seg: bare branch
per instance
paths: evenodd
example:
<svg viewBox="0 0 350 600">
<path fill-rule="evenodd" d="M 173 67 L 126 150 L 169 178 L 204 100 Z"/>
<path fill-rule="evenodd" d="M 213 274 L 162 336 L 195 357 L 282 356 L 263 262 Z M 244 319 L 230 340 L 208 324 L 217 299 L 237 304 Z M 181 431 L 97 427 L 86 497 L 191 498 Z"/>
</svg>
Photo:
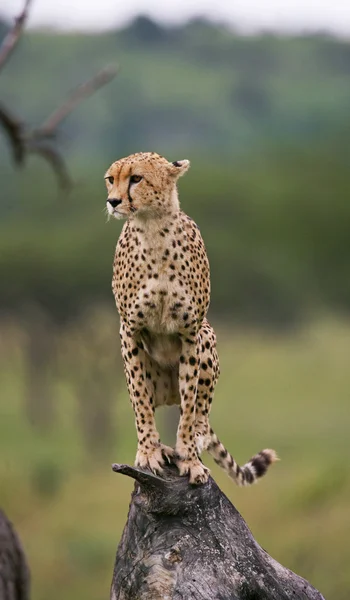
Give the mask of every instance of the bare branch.
<svg viewBox="0 0 350 600">
<path fill-rule="evenodd" d="M 118 69 L 112 66 L 107 66 L 86 82 L 80 85 L 75 89 L 67 100 L 51 114 L 45 122 L 35 132 L 35 136 L 46 137 L 52 137 L 56 135 L 56 128 L 75 108 L 78 104 L 97 90 L 111 81 L 116 75 Z"/>
<path fill-rule="evenodd" d="M 12 153 L 15 164 L 22 166 L 27 155 L 31 153 L 37 154 L 41 156 L 49 163 L 56 175 L 60 189 L 67 191 L 72 187 L 72 182 L 64 160 L 58 151 L 44 138 L 37 138 L 33 132 L 27 132 L 25 128 L 25 124 L 21 122 L 10 113 L 7 108 L 0 105 L 0 124 L 3 128 L 9 140 L 12 149 Z"/>
<path fill-rule="evenodd" d="M 11 146 L 14 162 L 18 165 L 22 165 L 24 162 L 26 149 L 24 140 L 23 131 L 24 127 L 22 123 L 9 112 L 4 106 L 0 105 L 0 123 L 5 131 L 8 137 Z"/>
<path fill-rule="evenodd" d="M 111 81 L 115 76 L 117 72 L 116 68 L 109 66 L 103 69 L 86 82 L 77 87 L 63 104 L 54 111 L 39 128 L 35 129 L 30 128 L 13 115 L 8 109 L 0 104 L 0 124 L 7 136 L 10 143 L 15 164 L 22 165 L 28 153 L 34 153 L 43 157 L 51 166 L 56 176 L 61 189 L 67 191 L 72 187 L 72 183 L 67 166 L 61 154 L 51 143 L 52 138 L 56 137 L 59 124 L 75 109 L 78 104 L 97 90 Z M 16 19 L 13 27 L 6 36 L 0 48 L 0 71 L 15 48 L 21 36 L 29 12 L 29 8 L 32 0 L 25 0 L 24 8 Z"/>
<path fill-rule="evenodd" d="M 29 7 L 32 0 L 26 0 L 24 7 L 22 11 L 19 16 L 15 18 L 15 22 L 13 27 L 8 33 L 5 37 L 0 48 L 0 70 L 2 69 L 11 54 L 15 48 L 21 36 L 26 21 L 29 13 Z"/>
<path fill-rule="evenodd" d="M 38 154 L 48 162 L 56 175 L 59 187 L 64 191 L 68 192 L 72 187 L 73 183 L 69 174 L 69 171 L 63 158 L 59 152 L 55 148 L 48 144 L 32 142 L 28 148 L 28 153 Z"/>
</svg>

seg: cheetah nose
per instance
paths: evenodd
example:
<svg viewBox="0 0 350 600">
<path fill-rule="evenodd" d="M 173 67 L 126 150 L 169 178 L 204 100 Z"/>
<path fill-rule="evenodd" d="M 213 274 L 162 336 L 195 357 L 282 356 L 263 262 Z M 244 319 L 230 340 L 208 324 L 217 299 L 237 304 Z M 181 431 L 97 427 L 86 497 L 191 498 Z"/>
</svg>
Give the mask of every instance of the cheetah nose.
<svg viewBox="0 0 350 600">
<path fill-rule="evenodd" d="M 115 208 L 120 204 L 122 203 L 122 200 L 118 199 L 108 199 L 108 201 L 113 208 Z"/>
</svg>

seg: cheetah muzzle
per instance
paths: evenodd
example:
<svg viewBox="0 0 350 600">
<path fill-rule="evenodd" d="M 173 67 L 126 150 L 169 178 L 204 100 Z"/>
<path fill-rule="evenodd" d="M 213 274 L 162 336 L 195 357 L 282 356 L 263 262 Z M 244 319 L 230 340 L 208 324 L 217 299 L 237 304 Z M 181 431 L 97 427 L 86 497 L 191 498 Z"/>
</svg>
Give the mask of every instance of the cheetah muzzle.
<svg viewBox="0 0 350 600">
<path fill-rule="evenodd" d="M 240 485 L 249 484 L 264 475 L 269 466 L 277 457 L 273 450 L 263 450 L 242 467 L 238 465 L 219 440 L 209 425 L 209 417 L 214 391 L 219 375 L 219 364 L 214 331 L 206 318 L 210 299 L 210 276 L 208 259 L 200 231 L 192 219 L 180 210 L 176 182 L 189 168 L 189 160 L 170 162 L 155 153 L 139 153 L 119 160 L 112 164 L 104 176 L 108 192 L 107 209 L 109 216 L 127 219 L 117 243 L 114 261 L 112 287 L 121 321 L 120 328 L 121 348 L 128 389 L 135 416 L 138 441 L 136 465 L 161 474 L 165 460 L 175 461 L 181 475 L 188 475 L 190 483 L 201 484 L 207 481 L 210 472 L 199 459 L 203 450 L 208 450 L 220 466 Z M 161 444 L 155 421 L 155 407 L 165 405 L 180 405 L 180 415 L 175 450 Z"/>
</svg>

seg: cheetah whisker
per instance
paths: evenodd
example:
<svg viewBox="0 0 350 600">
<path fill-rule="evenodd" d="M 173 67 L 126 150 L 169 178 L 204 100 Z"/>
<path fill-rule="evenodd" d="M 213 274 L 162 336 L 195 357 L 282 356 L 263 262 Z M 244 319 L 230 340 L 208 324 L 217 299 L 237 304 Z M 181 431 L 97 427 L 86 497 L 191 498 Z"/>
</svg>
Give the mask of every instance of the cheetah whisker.
<svg viewBox="0 0 350 600">
<path fill-rule="evenodd" d="M 110 212 L 109 214 L 108 210 L 106 206 L 102 209 L 101 213 L 102 211 L 105 215 L 106 217 L 106 223 L 108 223 L 111 217 Z"/>
</svg>

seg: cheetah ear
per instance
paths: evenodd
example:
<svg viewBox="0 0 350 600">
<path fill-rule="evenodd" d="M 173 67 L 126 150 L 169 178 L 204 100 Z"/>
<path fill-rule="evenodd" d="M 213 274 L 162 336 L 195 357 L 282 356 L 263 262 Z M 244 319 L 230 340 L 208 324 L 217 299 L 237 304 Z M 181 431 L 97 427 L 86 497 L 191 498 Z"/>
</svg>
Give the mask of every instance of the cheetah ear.
<svg viewBox="0 0 350 600">
<path fill-rule="evenodd" d="M 184 159 L 179 161 L 175 161 L 171 163 L 169 163 L 169 170 L 171 175 L 176 179 L 181 176 L 184 175 L 189 168 L 190 166 L 190 161 L 186 159 Z"/>
</svg>

